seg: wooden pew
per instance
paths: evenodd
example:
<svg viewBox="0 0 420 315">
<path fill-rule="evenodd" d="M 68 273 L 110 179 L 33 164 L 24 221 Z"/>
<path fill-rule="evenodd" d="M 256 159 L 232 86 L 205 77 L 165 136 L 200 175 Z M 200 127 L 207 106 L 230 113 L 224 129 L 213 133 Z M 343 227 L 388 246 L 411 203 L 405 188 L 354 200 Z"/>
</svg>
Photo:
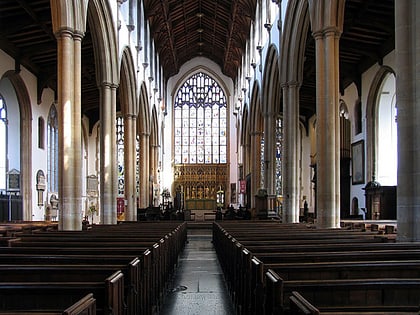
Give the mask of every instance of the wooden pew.
<svg viewBox="0 0 420 315">
<path fill-rule="evenodd" d="M 384 243 L 382 236 L 378 237 L 371 233 L 365 234 L 339 230 L 319 231 L 315 232 L 307 230 L 301 226 L 285 226 L 282 231 L 266 232 L 270 227 L 280 229 L 279 225 L 263 223 L 252 226 L 241 224 L 232 228 L 233 232 L 223 224 L 223 228 L 217 222 L 213 226 L 213 240 L 216 250 L 221 261 L 230 262 L 221 264 L 237 309 L 238 314 L 250 314 L 261 313 L 274 314 L 281 311 L 273 304 L 261 303 L 261 301 L 270 301 L 282 291 L 277 284 L 286 281 L 274 271 L 277 265 L 284 275 L 288 275 L 287 265 L 291 266 L 300 264 L 301 270 L 297 267 L 289 272 L 295 277 L 302 270 L 302 281 L 309 276 L 316 278 L 325 274 L 327 279 L 340 278 L 340 271 L 333 273 L 334 263 L 346 260 L 349 268 L 355 261 L 356 267 L 346 274 L 344 265 L 338 266 L 341 271 L 341 278 L 352 277 L 357 280 L 365 280 L 369 275 L 363 271 L 363 263 L 367 269 L 370 260 L 389 260 L 392 256 L 394 261 L 411 260 L 407 262 L 402 261 L 399 266 L 391 267 L 397 262 L 377 263 L 369 267 L 372 271 L 370 276 L 393 276 L 398 277 L 405 281 L 404 277 L 419 278 L 418 264 L 420 247 L 416 244 L 410 243 Z M 321 263 L 311 271 L 303 271 L 304 266 L 314 266 L 318 262 L 325 262 L 324 265 L 329 266 L 330 271 L 321 269 Z M 331 237 L 336 233 L 339 237 Z M 274 268 L 268 273 L 269 268 Z"/>
<path fill-rule="evenodd" d="M 96 314 L 96 299 L 94 298 L 92 293 L 88 294 L 71 306 L 64 310 L 63 315 L 92 315 Z"/>
<path fill-rule="evenodd" d="M 146 234 L 148 229 L 143 229 L 136 224 L 130 225 L 113 227 L 109 229 L 102 228 L 96 229 L 95 233 L 89 233 L 88 238 L 85 233 L 52 232 L 49 236 L 49 232 L 36 233 L 29 235 L 25 233 L 19 235 L 23 238 L 10 242 L 10 245 L 19 247 L 0 248 L 1 256 L 13 260 L 13 255 L 19 255 L 21 261 L 26 261 L 24 255 L 36 256 L 42 260 L 41 255 L 49 258 L 54 257 L 54 261 L 59 264 L 69 260 L 74 262 L 81 263 L 94 259 L 107 261 L 110 256 L 120 259 L 138 257 L 142 263 L 141 270 L 138 274 L 140 289 L 138 303 L 141 307 L 140 313 L 145 314 L 155 312 L 163 296 L 164 282 L 168 280 L 169 274 L 173 269 L 177 261 L 178 254 L 183 247 L 186 239 L 186 225 L 178 223 L 175 225 L 165 225 L 159 233 L 159 224 L 149 226 L 151 233 L 157 237 L 144 237 L 144 244 L 142 244 L 143 236 L 136 232 L 140 229 Z M 65 243 L 70 244 L 66 238 L 73 237 L 71 247 L 66 247 Z M 87 243 L 92 247 L 84 247 Z M 150 246 L 139 247 L 146 244 Z"/>
<path fill-rule="evenodd" d="M 0 310 L 0 314 L 15 315 L 93 315 L 97 314 L 96 311 L 96 300 L 91 292 L 73 304 L 62 311 L 52 310 L 16 310 L 12 311 L 8 310 Z"/>
<path fill-rule="evenodd" d="M 286 313 L 296 315 L 351 315 L 358 314 L 381 315 L 393 315 L 397 314 L 402 315 L 412 315 L 419 314 L 420 310 L 419 306 L 380 306 L 362 307 L 352 306 L 345 308 L 341 306 L 336 308 L 331 307 L 327 308 L 322 308 L 320 309 L 316 307 L 306 299 L 297 291 L 293 291 L 289 298 L 290 310 Z"/>
<path fill-rule="evenodd" d="M 124 305 L 128 314 L 138 314 L 139 310 L 139 298 L 138 293 L 140 288 L 139 277 L 139 260 L 136 258 L 128 264 L 100 264 L 78 265 L 72 264 L 68 265 L 50 264 L 45 264 L 19 265 L 17 261 L 12 265 L 0 264 L 0 276 L 1 282 L 66 282 L 101 281 L 113 272 L 120 271 L 124 274 Z"/>
<path fill-rule="evenodd" d="M 359 261 L 334 262 L 297 263 L 265 264 L 265 268 L 273 270 L 284 280 L 310 280 L 321 279 L 325 280 L 330 279 L 348 279 L 367 278 L 371 277 L 376 278 L 420 278 L 420 260 L 398 260 L 376 261 Z"/>
<path fill-rule="evenodd" d="M 64 282 L 27 282 L 23 281 L 19 282 L 0 282 L 0 303 L 2 310 L 9 311 L 29 310 L 62 309 L 66 308 L 70 305 L 75 303 L 88 294 L 93 294 L 97 304 L 97 313 L 110 315 L 113 314 L 124 314 L 124 305 L 123 301 L 124 287 L 124 276 L 119 270 L 102 281 Z"/>
<path fill-rule="evenodd" d="M 277 314 L 286 313 L 290 310 L 289 299 L 293 291 L 297 291 L 311 301 L 319 308 L 332 308 L 344 310 L 346 308 L 355 310 L 357 308 L 375 309 L 395 307 L 406 308 L 409 310 L 418 309 L 420 304 L 420 278 L 401 278 L 397 279 L 391 278 L 342 279 L 336 280 L 306 280 L 286 281 L 281 279 L 274 271 L 270 270 L 266 272 L 267 280 L 267 302 L 265 306 L 265 314 Z"/>
</svg>

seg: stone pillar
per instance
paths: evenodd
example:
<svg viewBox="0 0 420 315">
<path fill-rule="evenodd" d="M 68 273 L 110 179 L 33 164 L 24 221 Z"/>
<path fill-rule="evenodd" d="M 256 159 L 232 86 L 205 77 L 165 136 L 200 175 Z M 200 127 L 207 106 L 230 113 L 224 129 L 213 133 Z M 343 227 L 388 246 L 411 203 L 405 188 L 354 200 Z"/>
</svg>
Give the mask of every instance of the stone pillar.
<svg viewBox="0 0 420 315">
<path fill-rule="evenodd" d="M 116 132 L 116 86 L 108 83 L 103 83 L 100 87 L 100 161 L 100 193 L 101 223 L 104 224 L 117 224 L 117 211 L 116 209 L 118 176 L 117 167 Z"/>
<path fill-rule="evenodd" d="M 298 163 L 299 123 L 299 86 L 297 82 L 293 82 L 283 85 L 283 158 L 282 174 L 283 178 L 283 222 L 288 223 L 294 223 L 299 222 L 299 213 L 300 209 L 299 202 L 299 167 Z"/>
<path fill-rule="evenodd" d="M 267 190 L 268 195 L 276 195 L 275 188 L 276 161 L 275 157 L 276 137 L 276 118 L 274 113 L 269 112 L 265 114 L 264 125 L 264 139 L 265 143 L 264 150 L 264 185 Z"/>
<path fill-rule="evenodd" d="M 133 221 L 137 220 L 136 192 L 135 187 L 135 180 L 136 172 L 135 174 L 136 164 L 136 139 L 133 127 L 136 117 L 131 114 L 126 114 L 124 117 L 124 165 L 125 169 L 124 176 L 125 198 L 127 201 L 127 205 L 125 211 L 125 221 Z"/>
<path fill-rule="evenodd" d="M 139 164 L 140 172 L 140 191 L 139 193 L 140 203 L 139 207 L 142 209 L 146 209 L 150 205 L 149 196 L 150 192 L 149 171 L 149 134 L 144 133 L 140 135 L 140 166 Z"/>
<path fill-rule="evenodd" d="M 340 168 L 339 105 L 339 38 L 342 32 L 344 12 L 344 0 L 318 0 L 308 0 L 312 31 L 315 42 L 316 64 L 316 82 L 317 142 L 317 226 L 324 228 L 340 228 Z"/>
<path fill-rule="evenodd" d="M 420 201 L 420 176 L 420 140 L 418 136 L 420 129 L 420 114 L 418 109 L 420 96 L 420 78 L 419 74 L 420 54 L 420 42 L 418 38 L 418 23 L 420 16 L 420 6 L 417 0 L 397 0 L 395 4 L 395 29 L 396 47 L 395 51 L 396 63 L 396 96 L 398 111 L 397 117 L 398 121 L 398 138 L 403 140 L 398 142 L 398 178 L 397 201 L 397 218 L 398 222 L 397 241 L 420 241 Z"/>
<path fill-rule="evenodd" d="M 77 34 L 72 31 L 64 29 L 56 33 L 58 48 L 58 59 L 57 63 L 58 73 L 58 101 L 57 108 L 58 112 L 59 134 L 59 159 L 58 163 L 59 171 L 59 207 L 60 215 L 59 228 L 62 230 L 81 230 L 82 226 L 82 172 L 81 131 L 81 44 L 82 34 Z"/>
<path fill-rule="evenodd" d="M 251 148 L 250 152 L 251 160 L 250 158 L 251 163 L 250 168 L 251 166 L 251 191 L 247 192 L 247 194 L 251 194 L 251 208 L 255 208 L 255 196 L 259 188 L 261 188 L 261 169 L 260 165 L 261 161 L 261 141 L 263 134 L 262 132 L 252 132 L 251 135 Z"/>
</svg>

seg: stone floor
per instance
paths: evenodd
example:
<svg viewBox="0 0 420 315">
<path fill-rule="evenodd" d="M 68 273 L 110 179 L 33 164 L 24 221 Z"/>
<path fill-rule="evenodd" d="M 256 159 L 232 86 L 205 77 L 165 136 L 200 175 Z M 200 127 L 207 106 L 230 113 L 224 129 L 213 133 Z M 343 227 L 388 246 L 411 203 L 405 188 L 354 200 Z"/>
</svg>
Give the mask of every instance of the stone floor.
<svg viewBox="0 0 420 315">
<path fill-rule="evenodd" d="M 188 242 L 179 259 L 179 265 L 175 273 L 174 278 L 164 304 L 160 313 L 164 315 L 188 315 L 192 314 L 209 315 L 213 314 L 222 315 L 229 315 L 234 314 L 233 306 L 230 299 L 216 253 L 211 242 L 212 238 L 211 233 L 211 229 L 204 229 L 192 230 L 188 229 Z"/>
</svg>

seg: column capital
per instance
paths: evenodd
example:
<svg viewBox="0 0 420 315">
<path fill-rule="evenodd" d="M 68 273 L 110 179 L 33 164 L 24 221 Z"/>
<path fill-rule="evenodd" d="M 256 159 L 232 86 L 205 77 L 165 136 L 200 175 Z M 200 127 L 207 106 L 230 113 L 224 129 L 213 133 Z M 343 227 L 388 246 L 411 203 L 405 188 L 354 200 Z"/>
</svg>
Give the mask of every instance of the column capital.
<svg viewBox="0 0 420 315">
<path fill-rule="evenodd" d="M 101 82 L 99 87 L 102 88 L 116 89 L 118 88 L 118 84 L 113 83 L 109 82 Z"/>
<path fill-rule="evenodd" d="M 344 17 L 345 0 L 332 0 L 328 1 L 308 0 L 310 21 L 311 21 L 312 33 L 315 39 L 321 38 L 333 32 L 337 37 L 341 35 L 343 29 Z"/>
<path fill-rule="evenodd" d="M 134 120 L 138 117 L 134 114 L 128 113 L 124 115 L 124 118 L 127 119 L 132 119 Z"/>
<path fill-rule="evenodd" d="M 313 32 L 312 35 L 314 38 L 316 40 L 331 36 L 339 38 L 341 36 L 342 32 L 342 30 L 335 26 L 328 26 L 328 27 L 321 29 L 318 30 Z"/>
<path fill-rule="evenodd" d="M 298 81 L 292 80 L 294 81 L 290 81 L 282 83 L 281 82 L 281 87 L 282 89 L 295 88 L 300 88 L 300 87 L 302 83 Z"/>
<path fill-rule="evenodd" d="M 68 27 L 64 27 L 62 28 L 61 28 L 57 31 L 54 34 L 57 40 L 58 39 L 66 37 L 69 38 L 73 38 L 75 33 L 73 28 Z"/>
</svg>

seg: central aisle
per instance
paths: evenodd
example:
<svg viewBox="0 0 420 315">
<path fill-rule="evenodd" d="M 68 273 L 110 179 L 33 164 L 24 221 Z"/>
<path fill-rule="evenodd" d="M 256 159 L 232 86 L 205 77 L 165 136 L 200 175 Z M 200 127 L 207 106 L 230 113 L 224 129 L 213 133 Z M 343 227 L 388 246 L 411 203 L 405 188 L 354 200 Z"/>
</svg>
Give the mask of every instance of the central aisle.
<svg viewBox="0 0 420 315">
<path fill-rule="evenodd" d="M 224 315 L 231 315 L 235 313 L 226 287 L 221 268 L 217 259 L 217 256 L 212 244 L 212 233 L 211 229 L 188 229 L 188 242 L 180 256 L 179 261 L 179 265 L 175 273 L 173 283 L 164 303 L 161 314 L 166 315 L 190 315 L 194 314 L 207 315 L 211 314 Z"/>
</svg>

